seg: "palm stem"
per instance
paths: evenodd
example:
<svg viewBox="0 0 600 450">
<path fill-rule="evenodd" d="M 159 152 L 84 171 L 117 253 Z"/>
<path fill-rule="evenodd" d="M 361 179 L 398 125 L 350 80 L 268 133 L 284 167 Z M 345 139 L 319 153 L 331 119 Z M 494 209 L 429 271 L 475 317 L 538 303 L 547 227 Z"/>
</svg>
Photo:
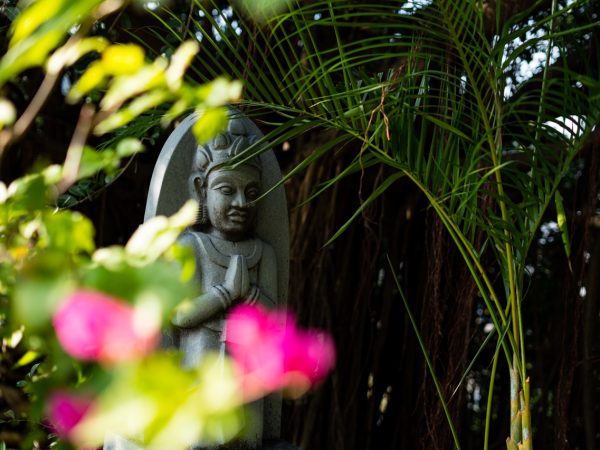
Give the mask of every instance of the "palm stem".
<svg viewBox="0 0 600 450">
<path fill-rule="evenodd" d="M 499 345 L 494 354 L 493 359 L 488 392 L 488 396 L 486 408 L 485 430 L 484 433 L 484 450 L 489 450 L 489 437 L 491 422 L 494 386 L 497 369 L 497 365 L 499 357 Z M 499 340 L 501 337 L 500 332 L 499 334 Z"/>
</svg>

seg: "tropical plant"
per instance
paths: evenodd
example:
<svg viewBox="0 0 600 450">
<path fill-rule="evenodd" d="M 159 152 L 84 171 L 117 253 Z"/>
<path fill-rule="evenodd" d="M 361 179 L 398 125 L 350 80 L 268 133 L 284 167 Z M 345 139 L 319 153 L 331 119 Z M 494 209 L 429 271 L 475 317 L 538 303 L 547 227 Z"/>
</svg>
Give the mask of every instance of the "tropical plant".
<svg viewBox="0 0 600 450">
<path fill-rule="evenodd" d="M 501 401 L 510 403 L 510 429 L 505 430 L 507 449 L 532 448 L 532 401 L 525 317 L 528 279 L 527 260 L 537 232 L 549 209 L 555 212 L 567 257 L 571 251 L 559 187 L 578 153 L 597 135 L 598 108 L 598 22 L 591 1 L 511 2 L 452 1 L 370 2 L 330 0 L 296 3 L 261 26 L 247 23 L 232 7 L 198 0 L 183 19 L 167 10 L 155 16 L 168 36 L 149 30 L 167 47 L 180 40 L 194 37 L 202 42 L 199 77 L 212 77 L 224 73 L 246 80 L 243 105 L 273 130 L 264 137 L 274 146 L 282 146 L 314 129 L 327 134 L 290 172 L 289 178 L 334 153 L 345 165 L 329 180 L 321 179 L 309 199 L 341 185 L 347 177 L 361 173 L 360 208 L 329 238 L 331 244 L 371 206 L 403 179 L 418 188 L 459 252 L 491 322 L 490 331 L 476 353 L 493 348 L 482 447 L 490 448 L 490 431 L 494 413 L 494 388 L 499 370 L 510 380 L 511 396 Z M 442 388 L 416 321 L 412 320 L 456 448 L 462 447 L 448 406 L 448 391 Z M 572 56 L 582 51 L 591 58 L 574 65 Z M 387 273 L 398 271 L 399 261 L 391 261 Z M 368 193 L 361 180 L 373 180 Z M 463 382 L 468 374 L 468 367 L 459 381 Z M 396 287 L 404 298 L 400 281 Z"/>
</svg>

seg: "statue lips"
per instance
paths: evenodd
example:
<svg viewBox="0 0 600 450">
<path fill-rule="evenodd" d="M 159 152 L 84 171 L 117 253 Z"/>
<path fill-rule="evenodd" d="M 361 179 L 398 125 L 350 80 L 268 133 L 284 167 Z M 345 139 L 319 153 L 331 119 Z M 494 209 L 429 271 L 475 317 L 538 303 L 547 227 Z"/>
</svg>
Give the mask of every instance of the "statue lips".
<svg viewBox="0 0 600 450">
<path fill-rule="evenodd" d="M 248 218 L 248 214 L 246 211 L 234 210 L 227 214 L 227 216 L 231 221 L 235 223 L 242 224 L 246 222 Z"/>
</svg>

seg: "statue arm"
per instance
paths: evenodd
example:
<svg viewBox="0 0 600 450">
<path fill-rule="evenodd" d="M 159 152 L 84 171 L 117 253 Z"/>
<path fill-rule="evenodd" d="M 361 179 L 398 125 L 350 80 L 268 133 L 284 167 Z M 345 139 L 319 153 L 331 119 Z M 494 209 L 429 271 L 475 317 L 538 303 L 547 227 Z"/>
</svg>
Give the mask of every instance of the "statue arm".
<svg viewBox="0 0 600 450">
<path fill-rule="evenodd" d="M 211 319 L 225 310 L 231 305 L 233 300 L 229 292 L 223 285 L 219 284 L 220 285 L 210 286 L 207 291 L 194 299 L 185 301 L 181 303 L 176 307 L 171 321 L 173 325 L 182 328 L 190 328 L 195 327 Z M 196 256 L 197 267 L 195 276 L 197 280 L 201 280 L 201 266 L 198 262 L 199 256 L 203 253 L 194 236 L 189 232 L 183 234 L 178 241 L 180 244 L 191 248 Z"/>
<path fill-rule="evenodd" d="M 172 321 L 173 325 L 182 328 L 190 328 L 195 327 L 221 313 L 229 307 L 232 301 L 227 291 L 220 285 L 210 287 L 208 291 L 192 300 L 183 302 L 176 307 Z"/>
</svg>

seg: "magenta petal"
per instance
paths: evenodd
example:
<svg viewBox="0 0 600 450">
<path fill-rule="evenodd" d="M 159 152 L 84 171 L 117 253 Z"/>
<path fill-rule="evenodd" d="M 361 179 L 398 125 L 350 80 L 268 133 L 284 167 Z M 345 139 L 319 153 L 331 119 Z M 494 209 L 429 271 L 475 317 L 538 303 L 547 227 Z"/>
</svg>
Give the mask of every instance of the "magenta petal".
<svg viewBox="0 0 600 450">
<path fill-rule="evenodd" d="M 306 354 L 305 365 L 305 369 L 309 369 L 304 372 L 313 384 L 322 381 L 332 369 L 335 363 L 335 349 L 333 341 L 329 334 L 313 332 L 305 337 L 305 350 Z"/>
<path fill-rule="evenodd" d="M 91 399 L 87 397 L 83 397 L 61 391 L 56 391 L 49 396 L 47 408 L 47 417 L 55 433 L 62 438 L 67 438 L 70 432 L 81 420 L 85 415 L 92 403 Z"/>
<path fill-rule="evenodd" d="M 154 332 L 141 337 L 134 329 L 134 311 L 132 307 L 105 294 L 91 291 L 81 290 L 72 294 L 61 306 L 53 317 L 53 323 L 59 342 L 66 352 L 77 359 L 97 361 L 107 363 L 123 361 L 143 356 L 152 350 L 158 341 L 158 329 Z"/>
<path fill-rule="evenodd" d="M 330 336 L 324 333 L 312 331 L 296 331 L 290 334 L 286 340 L 285 361 L 285 368 L 286 372 L 298 372 L 307 378 L 313 384 L 322 381 L 333 367 L 335 360 L 335 352 L 333 342 Z"/>
<path fill-rule="evenodd" d="M 241 374 L 242 382 L 250 396 L 259 396 L 278 389 L 285 389 L 294 392 L 304 392 L 313 384 L 322 381 L 332 368 L 335 361 L 335 351 L 333 341 L 328 334 L 312 331 L 304 331 L 297 328 L 293 315 L 283 311 L 268 311 L 259 306 L 249 305 L 242 305 L 233 309 L 227 320 L 227 330 L 226 341 L 229 352 L 236 362 Z"/>
</svg>

